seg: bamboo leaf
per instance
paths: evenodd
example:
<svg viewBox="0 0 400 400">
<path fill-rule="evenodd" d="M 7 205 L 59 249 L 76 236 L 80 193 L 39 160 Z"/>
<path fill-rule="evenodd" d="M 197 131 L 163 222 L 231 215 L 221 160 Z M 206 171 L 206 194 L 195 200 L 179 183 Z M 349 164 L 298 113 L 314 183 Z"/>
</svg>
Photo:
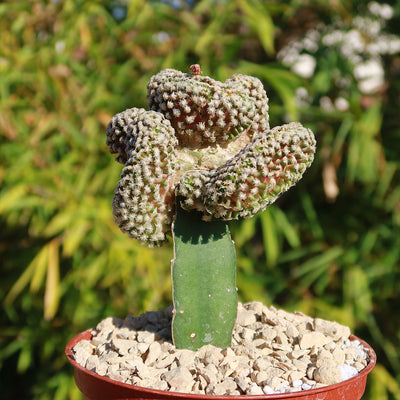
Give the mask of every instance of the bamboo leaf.
<svg viewBox="0 0 400 400">
<path fill-rule="evenodd" d="M 278 258 L 280 252 L 278 240 L 275 223 L 272 218 L 272 212 L 270 207 L 260 215 L 261 225 L 263 234 L 263 238 L 266 260 L 267 268 L 272 268 L 276 266 Z"/>
<path fill-rule="evenodd" d="M 350 303 L 358 319 L 361 320 L 366 321 L 368 316 L 372 309 L 372 304 L 371 291 L 369 287 L 368 279 L 365 273 L 361 267 L 357 265 L 355 265 L 346 271 L 343 285 L 344 289 L 345 297 L 348 303 Z"/>
<path fill-rule="evenodd" d="M 51 241 L 48 246 L 49 248 L 47 271 L 46 284 L 44 302 L 44 318 L 47 320 L 51 320 L 55 315 L 57 311 L 59 302 L 60 294 L 60 285 L 59 278 L 60 280 L 59 263 L 59 239 L 57 238 Z"/>
<path fill-rule="evenodd" d="M 295 102 L 295 91 L 301 84 L 301 79 L 293 73 L 282 68 L 271 65 L 259 65 L 245 61 L 239 61 L 239 68 L 242 73 L 250 75 L 254 75 L 266 81 L 280 96 L 285 106 L 286 112 L 291 120 L 297 120 L 299 115 L 298 108 Z"/>
<path fill-rule="evenodd" d="M 90 222 L 85 222 L 78 219 L 78 222 L 66 232 L 63 242 L 63 255 L 68 257 L 72 256 L 79 246 L 90 228 L 91 224 Z"/>
<path fill-rule="evenodd" d="M 275 28 L 272 20 L 269 14 L 260 2 L 256 2 L 251 0 L 239 0 L 238 2 L 239 8 L 243 11 L 245 15 L 245 19 L 249 26 L 256 31 L 259 39 L 266 53 L 270 55 L 274 54 L 274 30 Z"/>
<path fill-rule="evenodd" d="M 300 247 L 300 239 L 296 230 L 290 223 L 285 214 L 279 207 L 273 207 L 273 217 L 276 222 L 276 224 L 284 235 L 286 239 L 292 248 Z"/>
<path fill-rule="evenodd" d="M 36 293 L 42 285 L 46 273 L 47 265 L 48 261 L 49 249 L 48 245 L 45 245 L 38 254 L 35 263 L 35 268 L 33 276 L 31 280 L 30 286 L 30 290 L 32 293 Z"/>
<path fill-rule="evenodd" d="M 18 373 L 22 374 L 23 373 L 29 368 L 32 362 L 32 350 L 31 346 L 27 343 L 25 343 L 22 347 L 19 355 L 17 365 L 17 369 Z"/>
<path fill-rule="evenodd" d="M 53 236 L 61 232 L 66 231 L 76 218 L 76 210 L 71 207 L 70 208 L 62 210 L 54 216 L 48 224 L 43 233 L 47 236 Z"/>
<path fill-rule="evenodd" d="M 37 262 L 38 263 L 40 252 L 31 262 L 27 267 L 23 273 L 14 284 L 11 288 L 6 297 L 4 303 L 6 306 L 11 305 L 17 297 L 24 289 L 28 284 L 34 274 Z"/>
<path fill-rule="evenodd" d="M 329 269 L 334 261 L 343 254 L 343 249 L 337 246 L 338 247 L 333 247 L 319 255 L 312 258 L 308 260 L 292 270 L 292 274 L 294 278 L 301 278 L 301 284 L 303 288 L 308 288 L 311 284 L 319 279 Z M 322 287 L 324 287 L 325 283 L 322 283 Z"/>
<path fill-rule="evenodd" d="M 310 196 L 308 193 L 302 193 L 300 197 L 301 202 L 305 213 L 308 220 L 311 231 L 315 239 L 321 239 L 324 237 L 324 233 L 318 219 L 318 216 L 315 209 Z"/>
<path fill-rule="evenodd" d="M 400 386 L 399 382 L 394 379 L 383 365 L 378 363 L 375 367 L 372 373 L 373 379 L 376 380 L 376 387 L 374 391 L 374 396 L 378 395 L 378 391 L 380 397 L 371 397 L 375 400 L 375 399 L 379 400 L 388 399 L 388 395 L 384 392 L 390 392 L 396 400 L 400 400 Z M 380 389 L 386 389 L 384 391 Z"/>
<path fill-rule="evenodd" d="M 15 209 L 15 204 L 22 200 L 23 200 L 27 192 L 27 188 L 24 184 L 20 184 L 5 190 L 0 198 L 0 214 L 4 213 L 11 210 Z"/>
</svg>

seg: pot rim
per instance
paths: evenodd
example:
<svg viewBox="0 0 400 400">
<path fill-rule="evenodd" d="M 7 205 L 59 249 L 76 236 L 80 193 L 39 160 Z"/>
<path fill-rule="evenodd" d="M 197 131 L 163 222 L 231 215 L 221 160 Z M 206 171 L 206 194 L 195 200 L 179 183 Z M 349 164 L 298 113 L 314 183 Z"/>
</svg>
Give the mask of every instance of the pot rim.
<svg viewBox="0 0 400 400">
<path fill-rule="evenodd" d="M 304 397 L 314 395 L 323 392 L 327 392 L 339 389 L 341 387 L 351 385 L 361 379 L 365 378 L 371 371 L 374 367 L 377 359 L 376 354 L 372 347 L 366 342 L 355 335 L 351 334 L 349 340 L 358 340 L 368 351 L 369 362 L 363 370 L 353 377 L 338 383 L 314 389 L 305 390 L 301 390 L 293 392 L 275 394 L 251 395 L 212 395 L 212 400 L 222 400 L 243 398 L 247 400 L 258 400 L 262 396 L 267 396 L 271 400 L 284 398 L 286 399 Z M 93 329 L 88 329 L 72 338 L 67 344 L 65 350 L 65 355 L 74 368 L 97 379 L 110 383 L 124 389 L 133 390 L 149 395 L 151 394 L 168 397 L 187 399 L 189 394 L 192 399 L 206 400 L 210 398 L 210 395 L 197 394 L 166 391 L 129 384 L 114 380 L 106 376 L 102 376 L 92 371 L 87 369 L 76 362 L 72 354 L 72 350 L 75 345 L 82 340 L 89 340 L 93 337 L 91 333 Z"/>
</svg>

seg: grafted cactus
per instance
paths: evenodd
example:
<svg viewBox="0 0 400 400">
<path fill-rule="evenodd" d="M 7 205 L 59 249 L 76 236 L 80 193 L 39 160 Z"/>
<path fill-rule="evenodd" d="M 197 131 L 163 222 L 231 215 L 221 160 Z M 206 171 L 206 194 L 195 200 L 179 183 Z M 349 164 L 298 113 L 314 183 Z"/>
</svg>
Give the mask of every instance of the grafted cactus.
<svg viewBox="0 0 400 400">
<path fill-rule="evenodd" d="M 148 85 L 148 99 L 150 111 L 134 107 L 114 116 L 106 131 L 110 152 L 117 154 L 116 160 L 125 165 L 113 199 L 113 212 L 117 223 L 123 232 L 149 246 L 160 245 L 171 232 L 174 240 L 174 258 L 172 268 L 175 313 L 173 323 L 173 337 L 177 347 L 197 348 L 207 343 L 224 347 L 230 344 L 232 328 L 236 317 L 235 255 L 226 220 L 248 218 L 264 210 L 299 180 L 313 160 L 315 149 L 314 134 L 297 122 L 269 129 L 268 99 L 261 83 L 257 78 L 241 75 L 235 75 L 223 83 L 201 75 L 199 65 L 190 67 L 190 73 L 167 69 L 152 77 Z"/>
</svg>

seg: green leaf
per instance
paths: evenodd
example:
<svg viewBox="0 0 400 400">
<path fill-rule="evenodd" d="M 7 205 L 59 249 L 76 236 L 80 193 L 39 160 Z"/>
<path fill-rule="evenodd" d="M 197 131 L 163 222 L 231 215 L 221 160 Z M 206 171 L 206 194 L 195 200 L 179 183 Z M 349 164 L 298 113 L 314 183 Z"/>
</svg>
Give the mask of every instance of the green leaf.
<svg viewBox="0 0 400 400">
<path fill-rule="evenodd" d="M 57 311 L 60 295 L 60 288 L 59 255 L 59 242 L 58 238 L 51 240 L 48 246 L 49 248 L 47 272 L 46 281 L 45 296 L 44 301 L 44 318 L 47 320 L 51 320 L 55 315 Z"/>
<path fill-rule="evenodd" d="M 237 313 L 236 270 L 236 261 L 234 245 L 231 239 L 228 224 L 224 221 L 215 221 L 207 222 L 202 220 L 201 213 L 184 211 L 179 207 L 173 227 L 174 249 L 174 258 L 172 265 L 173 298 L 175 311 L 172 326 L 174 342 L 177 348 L 184 348 L 194 350 L 208 344 L 223 348 L 231 345 L 231 336 Z"/>
<path fill-rule="evenodd" d="M 282 68 L 282 67 L 270 65 L 260 65 L 245 61 L 240 61 L 238 65 L 241 73 L 257 76 L 258 78 L 263 79 L 279 94 L 285 107 L 285 110 L 291 120 L 298 120 L 299 115 L 298 108 L 295 101 L 296 97 L 295 91 L 301 84 L 301 79 L 293 73 Z"/>
<path fill-rule="evenodd" d="M 273 217 L 276 222 L 276 224 L 279 228 L 292 248 L 300 247 L 300 239 L 296 230 L 290 223 L 285 214 L 279 207 L 273 207 Z"/>
<path fill-rule="evenodd" d="M 242 0 L 238 2 L 239 6 L 245 15 L 245 20 L 251 28 L 253 28 L 257 33 L 260 41 L 265 51 L 269 55 L 274 54 L 274 30 L 275 28 L 272 19 L 269 14 L 263 6 L 262 3 L 250 0 Z"/>
<path fill-rule="evenodd" d="M 272 213 L 271 208 L 269 208 L 259 216 L 260 218 L 263 235 L 264 248 L 265 250 L 266 264 L 268 268 L 272 268 L 276 266 L 278 257 L 280 252 L 278 240 L 275 223 L 272 218 Z"/>
<path fill-rule="evenodd" d="M 360 266 L 355 265 L 346 271 L 344 282 L 344 292 L 347 302 L 350 303 L 358 320 L 366 321 L 372 309 L 372 294 L 366 274 Z"/>
</svg>

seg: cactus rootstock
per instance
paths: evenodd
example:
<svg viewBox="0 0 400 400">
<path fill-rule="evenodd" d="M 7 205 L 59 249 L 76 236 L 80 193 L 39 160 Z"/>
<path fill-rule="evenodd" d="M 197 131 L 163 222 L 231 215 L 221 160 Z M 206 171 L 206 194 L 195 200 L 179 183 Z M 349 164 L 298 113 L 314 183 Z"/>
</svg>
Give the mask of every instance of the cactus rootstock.
<svg viewBox="0 0 400 400">
<path fill-rule="evenodd" d="M 181 208 L 201 212 L 205 220 L 215 219 L 228 220 L 241 217 L 248 218 L 266 209 L 281 194 L 296 183 L 313 160 L 315 149 L 315 140 L 312 132 L 297 122 L 269 129 L 268 99 L 261 82 L 257 78 L 238 74 L 222 83 L 202 75 L 199 65 L 193 65 L 188 74 L 168 68 L 153 76 L 148 85 L 148 96 L 149 111 L 141 108 L 131 108 L 114 116 L 106 130 L 108 148 L 124 166 L 113 200 L 113 210 L 116 221 L 122 231 L 150 246 L 162 243 L 170 232 L 176 208 L 176 199 L 179 195 Z"/>
</svg>

